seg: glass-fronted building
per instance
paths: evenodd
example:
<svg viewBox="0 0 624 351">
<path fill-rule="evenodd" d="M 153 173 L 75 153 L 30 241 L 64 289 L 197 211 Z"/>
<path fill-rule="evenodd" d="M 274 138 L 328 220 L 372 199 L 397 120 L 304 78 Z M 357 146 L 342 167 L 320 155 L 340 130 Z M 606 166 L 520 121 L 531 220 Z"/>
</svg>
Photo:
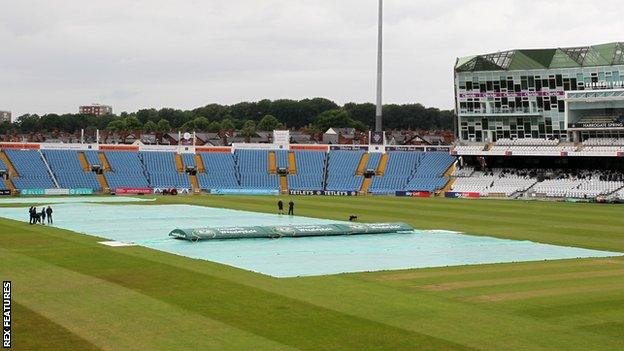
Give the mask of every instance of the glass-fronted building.
<svg viewBox="0 0 624 351">
<path fill-rule="evenodd" d="M 455 88 L 458 137 L 463 141 L 491 142 L 503 138 L 525 138 L 558 139 L 565 141 L 579 141 L 591 137 L 624 137 L 624 43 L 612 43 L 601 45 L 571 48 L 516 50 L 466 57 L 457 59 L 455 69 Z"/>
</svg>

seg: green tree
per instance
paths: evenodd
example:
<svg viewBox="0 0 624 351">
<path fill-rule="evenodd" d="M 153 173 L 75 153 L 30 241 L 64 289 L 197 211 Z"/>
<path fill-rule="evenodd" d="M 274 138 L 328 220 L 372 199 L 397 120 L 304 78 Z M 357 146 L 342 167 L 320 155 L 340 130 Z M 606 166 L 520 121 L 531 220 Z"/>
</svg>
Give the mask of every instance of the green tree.
<svg viewBox="0 0 624 351">
<path fill-rule="evenodd" d="M 229 131 L 234 130 L 236 129 L 234 123 L 230 118 L 225 118 L 221 123 L 221 130 L 224 131 Z"/>
<path fill-rule="evenodd" d="M 141 130 L 143 126 L 137 117 L 132 116 L 130 117 L 124 119 L 128 131 L 136 131 Z"/>
<path fill-rule="evenodd" d="M 213 133 L 217 133 L 221 131 L 221 123 L 220 123 L 216 121 L 212 121 L 208 127 L 207 131 Z"/>
<path fill-rule="evenodd" d="M 332 110 L 329 110 L 322 113 L 316 118 L 313 124 L 314 126 L 323 132 L 327 131 L 330 128 L 355 128 L 361 130 L 365 129 L 364 125 L 353 120 L 349 115 L 344 109 L 336 109 Z"/>
<path fill-rule="evenodd" d="M 256 134 L 256 123 L 252 120 L 249 120 L 245 121 L 241 130 L 241 134 L 245 137 L 246 141 L 246 142 L 250 142 L 251 138 Z"/>
<path fill-rule="evenodd" d="M 166 133 L 171 131 L 172 129 L 170 124 L 168 120 L 164 119 L 162 119 L 158 121 L 156 131 L 162 133 Z"/>
<path fill-rule="evenodd" d="M 115 133 L 120 133 L 128 130 L 127 123 L 126 125 L 125 119 L 115 119 L 109 123 L 106 129 L 107 131 Z"/>
<path fill-rule="evenodd" d="M 282 125 L 279 120 L 275 117 L 271 115 L 265 115 L 262 119 L 257 125 L 257 129 L 261 131 L 271 131 L 276 130 L 282 128 Z"/>
<path fill-rule="evenodd" d="M 180 127 L 180 130 L 183 132 L 191 132 L 195 130 L 195 125 L 193 121 L 190 121 L 185 123 Z"/>
<path fill-rule="evenodd" d="M 196 131 L 200 131 L 204 132 L 207 131 L 210 125 L 210 121 L 206 118 L 204 117 L 200 117 L 193 120 L 193 124 L 194 126 Z"/>
<path fill-rule="evenodd" d="M 143 129 L 146 132 L 156 132 L 158 128 L 158 125 L 154 122 L 150 120 L 144 124 Z"/>
</svg>

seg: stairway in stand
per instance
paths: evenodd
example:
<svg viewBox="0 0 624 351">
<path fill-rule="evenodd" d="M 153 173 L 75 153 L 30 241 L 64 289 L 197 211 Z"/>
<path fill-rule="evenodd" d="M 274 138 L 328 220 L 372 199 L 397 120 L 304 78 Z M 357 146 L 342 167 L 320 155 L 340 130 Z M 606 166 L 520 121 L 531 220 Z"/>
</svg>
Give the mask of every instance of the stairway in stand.
<svg viewBox="0 0 624 351">
<path fill-rule="evenodd" d="M 296 161 L 295 154 L 292 150 L 288 154 L 289 169 L 289 173 L 293 175 L 297 173 Z"/>
<path fill-rule="evenodd" d="M 361 195 L 365 195 L 368 194 L 368 191 L 372 182 L 372 177 L 365 177 L 363 181 L 359 192 Z"/>
<path fill-rule="evenodd" d="M 101 166 L 103 167 L 104 171 L 109 172 L 111 171 L 111 169 L 110 165 L 106 156 L 103 152 L 99 152 L 98 155 L 98 157 L 101 163 L 102 163 Z"/>
<path fill-rule="evenodd" d="M 383 176 L 385 173 L 387 166 L 389 157 L 387 153 L 384 153 L 381 158 L 380 162 L 376 171 L 376 176 Z"/>
<path fill-rule="evenodd" d="M 274 151 L 270 151 L 268 154 L 268 170 L 269 174 L 277 174 L 277 168 L 276 155 Z"/>
<path fill-rule="evenodd" d="M 361 158 L 356 171 L 356 175 L 360 176 L 364 174 L 367 163 L 368 163 L 369 155 L 368 153 L 364 153 Z"/>
<path fill-rule="evenodd" d="M 280 175 L 280 192 L 283 194 L 288 194 L 288 182 L 287 175 Z"/>
<path fill-rule="evenodd" d="M 84 172 L 90 172 L 91 170 L 91 168 L 87 160 L 86 156 L 84 152 L 78 152 L 78 158 L 81 166 Z"/>
<path fill-rule="evenodd" d="M 176 153 L 175 156 L 175 160 L 176 170 L 180 173 L 184 172 L 184 166 L 183 162 L 182 157 L 179 153 Z"/>
</svg>

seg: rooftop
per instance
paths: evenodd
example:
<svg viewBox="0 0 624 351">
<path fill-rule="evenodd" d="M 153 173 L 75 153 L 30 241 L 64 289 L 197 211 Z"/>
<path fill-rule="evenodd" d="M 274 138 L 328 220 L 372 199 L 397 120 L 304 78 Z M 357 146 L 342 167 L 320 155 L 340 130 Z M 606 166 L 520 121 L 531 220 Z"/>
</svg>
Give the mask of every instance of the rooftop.
<svg viewBox="0 0 624 351">
<path fill-rule="evenodd" d="M 624 65 L 624 42 L 615 42 L 601 45 L 565 48 L 543 49 L 523 49 L 503 51 L 494 53 L 458 58 L 455 67 L 455 72 L 496 71 L 529 70 L 605 66 Z"/>
</svg>

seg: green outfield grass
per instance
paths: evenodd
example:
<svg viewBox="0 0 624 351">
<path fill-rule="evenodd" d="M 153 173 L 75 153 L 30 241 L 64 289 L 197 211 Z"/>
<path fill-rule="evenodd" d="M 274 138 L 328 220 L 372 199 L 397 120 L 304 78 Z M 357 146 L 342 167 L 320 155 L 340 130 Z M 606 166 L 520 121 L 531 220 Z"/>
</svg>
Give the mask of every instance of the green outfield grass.
<svg viewBox="0 0 624 351">
<path fill-rule="evenodd" d="M 209 262 L 188 259 L 140 247 L 110 248 L 96 243 L 101 239 L 57 229 L 0 220 L 0 276 L 13 281 L 13 341 L 15 350 L 443 350 L 624 350 L 624 258 L 521 263 L 351 274 L 321 277 L 277 279 Z M 344 220 L 353 213 L 363 221 L 404 221 L 422 229 L 451 229 L 473 234 L 624 252 L 624 206 L 510 201 L 479 201 L 436 199 L 295 197 L 297 215 Z M 221 197 L 199 196 L 159 198 L 155 204 L 182 203 L 274 213 L 276 197 Z"/>
</svg>

